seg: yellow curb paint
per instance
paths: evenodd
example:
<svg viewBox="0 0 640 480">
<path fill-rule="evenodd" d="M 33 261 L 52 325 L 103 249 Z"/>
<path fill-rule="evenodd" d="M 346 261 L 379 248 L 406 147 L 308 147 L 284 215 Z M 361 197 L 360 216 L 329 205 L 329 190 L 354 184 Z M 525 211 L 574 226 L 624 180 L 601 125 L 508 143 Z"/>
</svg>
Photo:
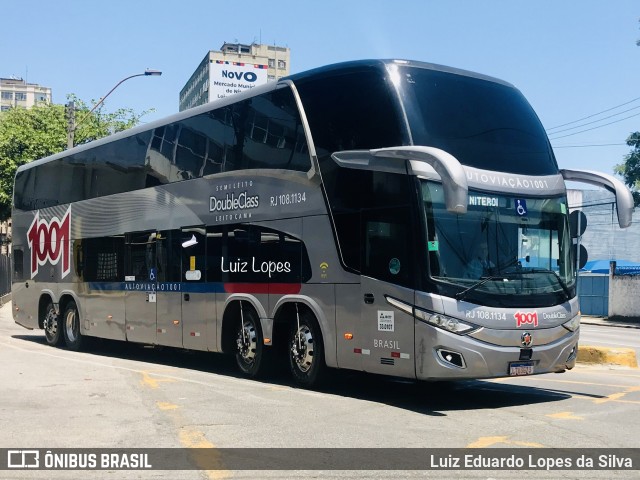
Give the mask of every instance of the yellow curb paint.
<svg viewBox="0 0 640 480">
<path fill-rule="evenodd" d="M 610 364 L 637 368 L 638 366 L 635 350 L 630 348 L 618 348 L 594 346 L 590 346 L 580 345 L 578 351 L 577 361 L 582 363 L 601 364 Z"/>
</svg>

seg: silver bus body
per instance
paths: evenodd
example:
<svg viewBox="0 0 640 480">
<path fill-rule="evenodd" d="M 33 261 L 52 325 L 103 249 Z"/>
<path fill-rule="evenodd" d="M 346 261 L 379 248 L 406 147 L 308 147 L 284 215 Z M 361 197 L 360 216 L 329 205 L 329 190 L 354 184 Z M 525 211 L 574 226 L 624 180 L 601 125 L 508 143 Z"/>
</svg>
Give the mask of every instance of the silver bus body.
<svg viewBox="0 0 640 480">
<path fill-rule="evenodd" d="M 266 353 L 283 351 L 276 361 L 289 361 L 296 380 L 307 386 L 316 382 L 316 370 L 326 366 L 422 380 L 485 378 L 564 371 L 575 365 L 579 334 L 579 309 L 575 288 L 575 259 L 569 247 L 565 178 L 599 184 L 616 190 L 622 227 L 631 208 L 628 190 L 618 181 L 602 174 L 558 171 L 549 148 L 552 167 L 539 174 L 493 170 L 492 165 L 471 164 L 438 146 L 419 144 L 406 93 L 393 82 L 406 81 L 406 89 L 420 80 L 414 70 L 398 81 L 396 70 L 409 67 L 515 91 L 505 82 L 448 68 L 408 62 L 372 61 L 333 67 L 258 88 L 25 165 L 18 170 L 13 215 L 13 235 L 15 258 L 13 297 L 15 322 L 29 329 L 45 329 L 49 343 L 79 347 L 79 338 L 94 337 L 236 355 L 243 371 L 252 377 L 260 373 Z M 338 78 L 342 68 L 363 76 L 366 68 L 377 68 L 394 102 L 400 99 L 396 117 L 409 126 L 396 143 L 371 145 L 327 140 L 323 147 L 316 131 L 323 117 L 312 112 L 315 78 Z M 482 237 L 495 244 L 495 260 L 506 268 L 478 279 L 467 279 L 460 273 L 469 248 Z M 141 150 L 145 163 L 131 169 L 131 179 L 97 157 L 127 142 Z M 367 208 L 390 177 L 401 185 L 391 193 L 411 199 L 386 211 L 383 199 L 372 214 Z M 227 128 L 231 146 L 219 146 L 194 126 L 195 118 L 206 119 L 211 130 Z M 272 167 L 255 159 L 252 149 L 269 145 L 275 159 L 282 149 L 291 152 Z M 60 163 L 69 173 L 57 180 L 45 178 L 46 167 Z M 299 116 L 282 128 L 278 107 Z M 535 239 L 538 243 L 539 260 L 525 253 Z M 103 195 L 100 175 L 116 178 Z M 83 158 L 90 167 L 73 166 L 73 158 Z M 287 104 L 282 107 L 277 92 L 287 92 Z M 235 108 L 243 102 L 252 107 L 247 114 Z M 526 200 L 528 213 L 514 213 Z M 187 149 L 187 130 L 196 140 Z M 182 157 L 194 167 L 179 166 Z M 361 187 L 368 198 L 357 198 Z M 224 151 L 217 161 L 212 151 Z M 457 228 L 465 218 L 475 220 Z M 408 219 L 394 223 L 397 214 Z M 367 186 L 357 184 L 362 174 Z M 237 144 L 245 153 L 236 155 Z"/>
</svg>

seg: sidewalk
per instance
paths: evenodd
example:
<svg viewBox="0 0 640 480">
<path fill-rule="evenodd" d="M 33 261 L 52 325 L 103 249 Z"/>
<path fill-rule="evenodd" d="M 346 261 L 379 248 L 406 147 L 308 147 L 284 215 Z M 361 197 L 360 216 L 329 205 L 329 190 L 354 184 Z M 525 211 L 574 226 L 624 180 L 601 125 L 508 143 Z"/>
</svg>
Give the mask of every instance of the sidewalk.
<svg viewBox="0 0 640 480">
<path fill-rule="evenodd" d="M 592 316 L 586 315 L 582 315 L 581 320 L 581 324 L 593 325 L 597 325 L 614 327 L 625 328 L 631 328 L 640 329 L 640 318 L 636 317 L 612 317 L 614 318 Z"/>
<path fill-rule="evenodd" d="M 618 347 L 593 346 L 580 344 L 578 350 L 578 355 L 577 360 L 579 363 L 600 364 L 608 364 L 624 366 L 634 368 L 638 368 L 638 362 L 635 349 Z M 588 325 L 593 325 L 623 328 L 640 329 L 640 318 L 636 317 L 614 317 L 612 318 L 583 315 L 581 318 L 581 324 Z"/>
</svg>

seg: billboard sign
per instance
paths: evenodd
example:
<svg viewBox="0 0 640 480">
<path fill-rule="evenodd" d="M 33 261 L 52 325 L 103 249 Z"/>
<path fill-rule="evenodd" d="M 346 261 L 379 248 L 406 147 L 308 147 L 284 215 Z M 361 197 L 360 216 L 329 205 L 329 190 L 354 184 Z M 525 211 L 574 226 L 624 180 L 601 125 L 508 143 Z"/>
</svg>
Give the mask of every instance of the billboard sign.
<svg viewBox="0 0 640 480">
<path fill-rule="evenodd" d="M 267 71 L 268 67 L 267 65 L 216 60 L 210 64 L 209 101 L 220 99 L 230 95 L 248 90 L 256 86 L 267 83 L 268 78 Z"/>
</svg>

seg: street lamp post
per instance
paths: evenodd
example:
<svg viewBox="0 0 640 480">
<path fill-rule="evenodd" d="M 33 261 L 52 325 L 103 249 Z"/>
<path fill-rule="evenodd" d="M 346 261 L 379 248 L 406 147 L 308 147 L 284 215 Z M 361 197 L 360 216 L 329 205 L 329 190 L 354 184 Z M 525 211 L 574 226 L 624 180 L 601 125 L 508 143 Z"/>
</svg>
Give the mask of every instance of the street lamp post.
<svg viewBox="0 0 640 480">
<path fill-rule="evenodd" d="M 75 132 L 79 125 L 83 123 L 105 100 L 116 88 L 126 81 L 132 78 L 142 76 L 160 76 L 163 72 L 156 70 L 146 69 L 143 73 L 135 74 L 124 78 L 117 83 L 107 94 L 100 98 L 98 102 L 77 122 L 75 120 L 75 112 L 74 103 L 70 101 L 67 105 L 67 118 L 68 122 L 67 127 L 67 149 L 73 148 Z"/>
</svg>

